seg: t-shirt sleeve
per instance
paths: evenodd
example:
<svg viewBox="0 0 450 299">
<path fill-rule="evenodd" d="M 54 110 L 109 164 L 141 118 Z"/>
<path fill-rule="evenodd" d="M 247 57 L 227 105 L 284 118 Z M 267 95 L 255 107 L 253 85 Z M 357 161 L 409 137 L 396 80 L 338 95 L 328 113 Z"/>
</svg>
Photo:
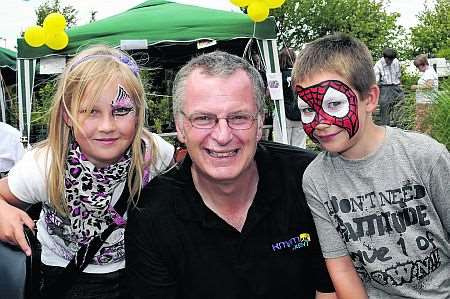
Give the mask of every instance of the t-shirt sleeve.
<svg viewBox="0 0 450 299">
<path fill-rule="evenodd" d="M 8 185 L 13 195 L 20 200 L 26 203 L 33 204 L 41 202 L 46 199 L 47 189 L 47 185 L 45 179 L 46 176 L 45 171 L 45 159 L 44 154 L 38 153 L 34 150 L 26 152 L 21 160 L 17 162 L 13 168 L 10 171 L 8 175 Z"/>
<path fill-rule="evenodd" d="M 348 252 L 344 242 L 340 236 L 322 202 L 327 199 L 320 197 L 324 195 L 319 192 L 320 186 L 315 184 L 314 182 L 319 180 L 317 178 L 313 179 L 310 166 L 305 172 L 303 179 L 303 188 L 307 202 L 311 210 L 318 235 L 323 255 L 326 258 L 334 258 L 348 255 Z M 325 191 L 325 187 L 321 189 Z"/>
<path fill-rule="evenodd" d="M 432 201 L 441 220 L 449 235 L 450 235 L 450 167 L 450 155 L 447 149 L 442 145 L 442 151 L 435 163 L 430 172 L 429 183 Z"/>
</svg>

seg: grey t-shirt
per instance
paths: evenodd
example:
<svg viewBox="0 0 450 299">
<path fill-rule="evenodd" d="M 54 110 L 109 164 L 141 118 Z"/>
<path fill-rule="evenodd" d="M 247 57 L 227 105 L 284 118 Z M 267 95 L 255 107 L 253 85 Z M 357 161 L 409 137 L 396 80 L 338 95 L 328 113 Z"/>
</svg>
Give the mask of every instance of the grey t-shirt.
<svg viewBox="0 0 450 299">
<path fill-rule="evenodd" d="M 446 147 L 425 135 L 387 127 L 384 142 L 376 152 L 361 160 L 346 160 L 341 156 L 323 152 L 308 166 L 303 178 L 303 188 L 313 214 L 325 258 L 332 258 L 349 255 L 366 287 L 370 298 L 450 298 L 450 156 Z"/>
</svg>

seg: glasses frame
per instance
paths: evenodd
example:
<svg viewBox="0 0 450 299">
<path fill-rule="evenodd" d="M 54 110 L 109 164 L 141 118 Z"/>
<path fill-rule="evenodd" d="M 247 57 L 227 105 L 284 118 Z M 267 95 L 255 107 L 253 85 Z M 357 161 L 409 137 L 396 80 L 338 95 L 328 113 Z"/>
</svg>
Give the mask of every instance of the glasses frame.
<svg viewBox="0 0 450 299">
<path fill-rule="evenodd" d="M 233 115 L 228 115 L 225 117 L 219 117 L 215 114 L 211 113 L 194 113 L 189 115 L 187 114 L 183 111 L 181 111 L 181 114 L 188 120 L 192 127 L 196 128 L 197 129 L 213 129 L 218 123 L 220 119 L 225 119 L 228 127 L 231 129 L 236 130 L 248 130 L 252 127 L 254 123 L 258 118 L 258 112 L 254 113 L 240 112 Z M 251 120 L 252 120 L 248 127 L 249 128 L 235 128 L 231 126 L 229 120 L 232 116 L 236 116 L 237 115 L 245 115 L 250 116 Z M 202 127 L 196 126 L 193 122 L 193 116 L 195 116 L 196 115 L 201 115 L 214 116 L 215 120 L 214 124 L 210 127 Z"/>
</svg>

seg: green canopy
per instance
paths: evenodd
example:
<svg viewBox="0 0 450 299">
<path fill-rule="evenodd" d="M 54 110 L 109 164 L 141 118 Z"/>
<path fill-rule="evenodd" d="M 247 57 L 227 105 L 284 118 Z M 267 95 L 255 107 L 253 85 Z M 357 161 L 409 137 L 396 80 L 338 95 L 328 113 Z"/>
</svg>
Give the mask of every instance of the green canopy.
<svg viewBox="0 0 450 299">
<path fill-rule="evenodd" d="M 8 68 L 15 71 L 16 69 L 16 52 L 13 51 L 5 48 L 1 48 L 0 46 L 0 68 Z"/>
<path fill-rule="evenodd" d="M 149 0 L 124 12 L 86 25 L 74 27 L 67 31 L 69 38 L 69 45 L 61 51 L 54 51 L 44 46 L 37 48 L 30 47 L 22 39 L 18 39 L 18 58 L 38 58 L 50 55 L 70 55 L 78 52 L 81 48 L 91 44 L 102 43 L 119 47 L 121 40 L 146 40 L 149 45 L 167 42 L 180 43 L 208 39 L 219 41 L 241 38 L 276 39 L 276 26 L 272 18 L 260 23 L 253 23 L 246 14 L 235 12 L 230 12 L 188 5 L 162 0 Z"/>
<path fill-rule="evenodd" d="M 230 12 L 177 3 L 164 0 L 149 0 L 124 12 L 86 25 L 74 27 L 67 31 L 69 38 L 69 45 L 61 51 L 54 51 L 45 46 L 35 48 L 28 46 L 22 38 L 17 39 L 18 49 L 17 59 L 19 75 L 18 79 L 19 123 L 23 135 L 29 137 L 30 126 L 31 103 L 36 65 L 42 58 L 55 55 L 62 56 L 72 56 L 88 45 L 103 43 L 115 47 L 120 47 L 121 42 L 132 40 L 144 41 L 147 45 L 147 51 L 150 62 L 159 61 L 164 68 L 175 61 L 182 64 L 199 51 L 198 41 L 209 40 L 216 44 L 218 49 L 226 50 L 238 55 L 243 55 L 247 48 L 248 42 L 255 39 L 268 72 L 275 72 L 279 70 L 276 41 L 276 26 L 274 18 L 269 18 L 263 22 L 257 23 L 252 22 L 248 16 L 239 12 Z M 284 104 L 280 101 L 276 101 L 279 114 L 284 121 Z M 285 132 L 285 124 L 282 124 L 282 132 Z M 209 47 L 210 51 L 215 47 Z M 181 54 L 183 58 L 178 59 Z"/>
</svg>

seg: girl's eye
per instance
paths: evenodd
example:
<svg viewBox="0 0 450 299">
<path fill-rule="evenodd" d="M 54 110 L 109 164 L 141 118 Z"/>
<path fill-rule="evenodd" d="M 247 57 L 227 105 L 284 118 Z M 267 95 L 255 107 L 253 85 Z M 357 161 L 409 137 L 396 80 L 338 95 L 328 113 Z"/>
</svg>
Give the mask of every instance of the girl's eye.
<svg viewBox="0 0 450 299">
<path fill-rule="evenodd" d="M 122 107 L 118 108 L 114 108 L 112 113 L 113 113 L 114 116 L 124 116 L 128 114 L 134 110 L 134 108 L 128 107 Z"/>
<path fill-rule="evenodd" d="M 97 114 L 99 112 L 95 109 L 92 109 L 90 112 L 90 116 L 93 116 Z M 83 114 L 84 114 L 88 112 L 87 109 L 83 109 L 78 113 Z"/>
</svg>

